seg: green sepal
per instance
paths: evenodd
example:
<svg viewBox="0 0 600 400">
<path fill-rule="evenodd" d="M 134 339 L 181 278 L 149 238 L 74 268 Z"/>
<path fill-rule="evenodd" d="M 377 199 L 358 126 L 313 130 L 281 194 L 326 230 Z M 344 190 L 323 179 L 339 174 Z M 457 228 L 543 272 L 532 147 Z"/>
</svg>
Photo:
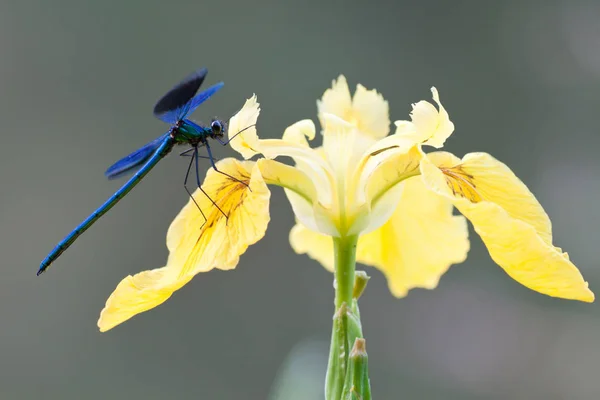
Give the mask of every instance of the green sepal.
<svg viewBox="0 0 600 400">
<path fill-rule="evenodd" d="M 355 279 L 353 289 L 353 296 L 352 294 L 353 299 L 358 300 L 364 291 L 370 278 L 365 271 L 356 271 L 355 274 Z"/>
<path fill-rule="evenodd" d="M 366 343 L 364 339 L 359 338 L 355 340 L 349 357 L 347 366 L 348 366 L 341 398 L 343 400 L 371 400 L 370 382 L 368 372 L 368 357 L 366 351 Z"/>
</svg>

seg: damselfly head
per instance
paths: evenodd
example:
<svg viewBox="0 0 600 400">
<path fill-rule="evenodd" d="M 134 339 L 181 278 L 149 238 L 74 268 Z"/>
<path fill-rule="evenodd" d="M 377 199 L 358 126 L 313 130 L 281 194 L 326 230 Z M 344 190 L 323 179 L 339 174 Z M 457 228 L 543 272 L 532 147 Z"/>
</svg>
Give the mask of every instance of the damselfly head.
<svg viewBox="0 0 600 400">
<path fill-rule="evenodd" d="M 211 136 L 214 138 L 219 138 L 223 137 L 226 131 L 226 125 L 223 121 L 215 119 L 211 123 Z"/>
</svg>

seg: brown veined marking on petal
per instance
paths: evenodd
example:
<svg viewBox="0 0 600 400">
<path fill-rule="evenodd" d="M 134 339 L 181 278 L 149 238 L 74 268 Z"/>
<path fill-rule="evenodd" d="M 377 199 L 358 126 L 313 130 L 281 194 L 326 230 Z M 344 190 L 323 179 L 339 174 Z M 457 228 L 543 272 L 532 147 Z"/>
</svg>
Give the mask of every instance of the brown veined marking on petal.
<svg viewBox="0 0 600 400">
<path fill-rule="evenodd" d="M 228 217 L 243 203 L 246 195 L 246 191 L 251 190 L 245 185 L 250 185 L 250 176 L 240 171 L 237 171 L 239 175 L 237 177 L 243 184 L 229 177 L 223 177 L 225 178 L 219 187 L 215 190 L 214 199 L 215 203 L 226 213 Z M 205 231 L 211 228 L 220 220 L 225 217 L 218 209 L 211 204 L 211 210 L 207 217 L 207 221 L 201 231 Z M 233 202 L 231 197 L 236 194 L 239 194 L 239 199 Z M 199 235 L 198 240 L 199 241 L 202 235 Z M 229 209 L 225 206 L 229 205 Z"/>
<path fill-rule="evenodd" d="M 250 176 L 243 172 L 239 171 L 238 181 L 226 176 L 226 179 L 216 192 L 219 198 L 216 202 L 220 207 L 230 203 L 231 197 L 235 194 L 239 194 L 239 199 L 233 203 L 227 213 L 228 216 L 232 214 L 235 210 L 241 206 L 245 199 L 249 190 Z M 228 193 L 222 193 L 226 191 Z"/>
<path fill-rule="evenodd" d="M 216 204 L 230 217 L 236 209 L 242 205 L 250 189 L 245 185 L 229 177 L 223 176 L 223 180 L 215 184 L 217 190 L 204 187 L 208 194 L 212 196 Z M 195 264 L 198 257 L 202 257 L 199 251 L 202 240 L 210 240 L 210 236 L 206 236 L 207 231 L 211 230 L 225 217 L 212 203 L 210 211 L 206 214 L 207 220 L 199 231 L 192 251 L 188 256 L 186 262 L 186 266 L 191 266 Z M 250 184 L 250 178 L 249 174 L 238 166 L 235 171 L 226 171 L 248 185 Z M 185 267 L 179 272 L 180 277 L 188 273 L 190 267 Z M 205 194 L 198 194 L 202 196 Z"/>
<path fill-rule="evenodd" d="M 476 185 L 474 181 L 474 177 L 463 170 L 462 165 L 459 164 L 452 167 L 439 167 L 445 176 L 447 184 L 455 196 L 460 196 L 469 200 L 474 203 L 477 203 L 483 200 L 483 197 L 478 193 Z"/>
<path fill-rule="evenodd" d="M 369 156 L 375 156 L 381 153 L 394 148 L 398 148 L 400 146 L 396 145 L 393 145 L 391 146 L 377 150 L 369 154 Z"/>
</svg>

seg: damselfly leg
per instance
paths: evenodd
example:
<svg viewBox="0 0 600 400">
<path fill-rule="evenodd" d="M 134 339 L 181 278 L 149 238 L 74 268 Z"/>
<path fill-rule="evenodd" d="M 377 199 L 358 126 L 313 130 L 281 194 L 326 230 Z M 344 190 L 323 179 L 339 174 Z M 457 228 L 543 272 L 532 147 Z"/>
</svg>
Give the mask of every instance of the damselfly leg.
<svg viewBox="0 0 600 400">
<path fill-rule="evenodd" d="M 235 181 L 244 185 L 251 191 L 251 189 L 247 183 L 240 180 L 224 172 L 219 170 L 215 164 L 214 159 L 210 146 L 207 141 L 205 145 L 207 149 L 208 154 L 209 154 L 208 158 L 210 159 L 213 169 L 219 173 L 224 175 Z M 255 126 L 255 123 L 242 129 L 227 140 L 225 142 L 218 137 L 214 138 L 222 145 L 225 146 L 229 144 L 233 139 L 246 130 L 250 128 Z"/>
<path fill-rule="evenodd" d="M 202 228 L 207 221 L 207 219 L 204 213 L 201 208 L 196 201 L 191 192 L 187 187 L 187 183 L 191 169 L 192 164 L 194 160 L 193 156 L 189 162 L 184 181 L 184 188 L 198 209 L 204 219 L 204 221 L 201 226 Z M 191 150 L 195 150 L 192 148 L 187 151 Z"/>
<path fill-rule="evenodd" d="M 213 158 L 211 149 L 209 144 L 207 143 L 205 144 L 209 157 L 212 166 L 215 171 L 225 176 L 226 176 L 232 180 L 244 185 L 245 186 L 250 190 L 251 190 L 248 184 L 218 169 L 215 163 Z"/>
<path fill-rule="evenodd" d="M 194 147 L 191 147 L 191 148 L 184 151 L 179 154 L 180 156 L 185 157 L 193 157 L 193 155 Z M 210 159 L 210 157 L 206 156 L 198 155 L 199 158 L 206 159 Z M 215 161 L 219 161 L 219 159 L 215 157 L 214 159 Z M 190 154 L 191 153 L 193 154 Z"/>
<path fill-rule="evenodd" d="M 204 190 L 201 185 L 199 170 L 199 165 L 198 160 L 199 156 L 197 147 L 195 147 L 193 160 L 194 159 L 195 160 L 196 178 L 198 188 L 202 191 L 202 192 L 211 202 L 223 215 L 228 220 L 228 216 L 217 204 Z M 212 155 L 209 153 L 210 160 L 212 165 L 214 166 L 214 160 L 212 159 Z"/>
</svg>

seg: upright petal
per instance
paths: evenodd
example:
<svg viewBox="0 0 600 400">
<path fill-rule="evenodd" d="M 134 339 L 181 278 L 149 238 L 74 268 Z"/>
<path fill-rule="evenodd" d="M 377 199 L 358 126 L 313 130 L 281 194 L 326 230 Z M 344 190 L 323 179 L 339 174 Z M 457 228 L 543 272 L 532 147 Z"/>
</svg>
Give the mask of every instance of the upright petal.
<svg viewBox="0 0 600 400">
<path fill-rule="evenodd" d="M 363 135 L 372 139 L 378 139 L 386 136 L 389 132 L 389 107 L 383 96 L 375 90 L 369 90 L 359 84 L 352 99 L 347 82 L 344 76 L 341 74 L 337 81 L 333 81 L 332 88 L 327 90 L 320 101 L 317 101 L 318 111 L 322 126 L 326 125 L 323 119 L 323 114 L 332 114 L 353 125 Z"/>
<path fill-rule="evenodd" d="M 509 276 L 528 288 L 550 296 L 589 302 L 594 301 L 594 296 L 578 270 L 569 259 L 568 255 L 552 245 L 549 221 L 546 214 L 533 196 L 505 165 L 486 154 L 479 153 L 468 155 L 461 160 L 447 153 L 431 153 L 421 162 L 421 170 L 423 181 L 430 190 L 452 201 L 459 211 L 471 221 L 476 231 L 481 237 L 493 260 L 505 270 Z"/>
<path fill-rule="evenodd" d="M 441 148 L 448 137 L 450 137 L 454 130 L 454 124 L 450 121 L 449 116 L 447 112 L 443 106 L 440 101 L 438 92 L 436 88 L 432 87 L 431 89 L 434 101 L 437 103 L 439 111 L 437 117 L 437 123 L 429 139 L 425 144 L 432 146 L 436 148 Z"/>
<path fill-rule="evenodd" d="M 356 127 L 350 123 L 334 114 L 322 114 L 321 119 L 323 138 L 323 148 L 325 157 L 335 174 L 338 181 L 341 181 L 343 176 L 345 175 L 350 166 L 360 158 L 365 148 L 361 142 L 361 137 Z"/>
<path fill-rule="evenodd" d="M 304 120 L 301 120 L 290 126 L 285 130 L 281 140 L 302 145 L 306 147 L 310 147 L 307 140 L 313 140 L 315 136 L 316 129 L 313 121 L 308 119 Z"/>
<path fill-rule="evenodd" d="M 349 88 L 346 79 L 343 75 L 340 75 L 337 80 L 332 81 L 332 88 L 326 90 L 321 100 L 316 101 L 319 115 L 326 113 L 337 115 L 338 117 L 343 118 L 348 114 L 352 112 L 352 100 Z"/>
<path fill-rule="evenodd" d="M 448 114 L 440 102 L 438 93 L 436 87 L 431 88 L 434 101 L 438 104 L 439 110 L 435 108 L 432 104 L 426 101 L 421 101 L 413 105 L 413 109 L 411 113 L 412 122 L 406 121 L 396 121 L 395 124 L 397 128 L 395 135 L 403 136 L 412 140 L 415 142 L 439 148 L 443 147 L 444 141 L 454 132 L 454 125 L 450 120 Z"/>
<path fill-rule="evenodd" d="M 108 299 L 98 322 L 99 329 L 104 332 L 138 314 L 155 307 L 167 300 L 173 293 L 191 280 L 195 274 L 213 269 L 233 269 L 237 264 L 240 256 L 246 249 L 264 236 L 269 219 L 268 209 L 270 193 L 255 163 L 251 162 L 241 163 L 233 159 L 227 159 L 216 164 L 220 170 L 234 177 L 234 180 L 212 169 L 208 171 L 203 188 L 225 214 L 229 216 L 228 221 L 223 215 L 201 191 L 194 192 L 196 203 L 191 199 L 171 224 L 167 236 L 167 246 L 170 252 L 166 267 L 147 271 L 123 279 Z M 202 209 L 207 218 L 206 223 L 198 207 Z"/>
<path fill-rule="evenodd" d="M 384 100 L 383 96 L 374 89 L 370 90 L 359 84 L 353 99 L 353 107 L 354 117 L 357 121 L 359 131 L 375 139 L 379 139 L 388 135 L 390 126 L 389 113 L 389 107 L 388 102 Z"/>
<path fill-rule="evenodd" d="M 468 233 L 466 221 L 462 216 L 454 216 L 452 202 L 428 192 L 418 176 L 405 181 L 401 197 L 392 216 L 386 223 L 376 230 L 360 237 L 358 244 L 357 261 L 377 267 L 385 274 L 391 293 L 398 297 L 405 296 L 410 289 L 417 287 L 431 289 L 436 287 L 440 278 L 452 264 L 459 263 L 465 260 L 469 247 Z"/>
<path fill-rule="evenodd" d="M 228 127 L 228 134 L 231 147 L 242 155 L 246 160 L 259 153 L 257 131 L 255 126 L 260 112 L 260 107 L 255 94 L 249 99 L 247 99 L 241 110 L 231 118 Z"/>
</svg>

